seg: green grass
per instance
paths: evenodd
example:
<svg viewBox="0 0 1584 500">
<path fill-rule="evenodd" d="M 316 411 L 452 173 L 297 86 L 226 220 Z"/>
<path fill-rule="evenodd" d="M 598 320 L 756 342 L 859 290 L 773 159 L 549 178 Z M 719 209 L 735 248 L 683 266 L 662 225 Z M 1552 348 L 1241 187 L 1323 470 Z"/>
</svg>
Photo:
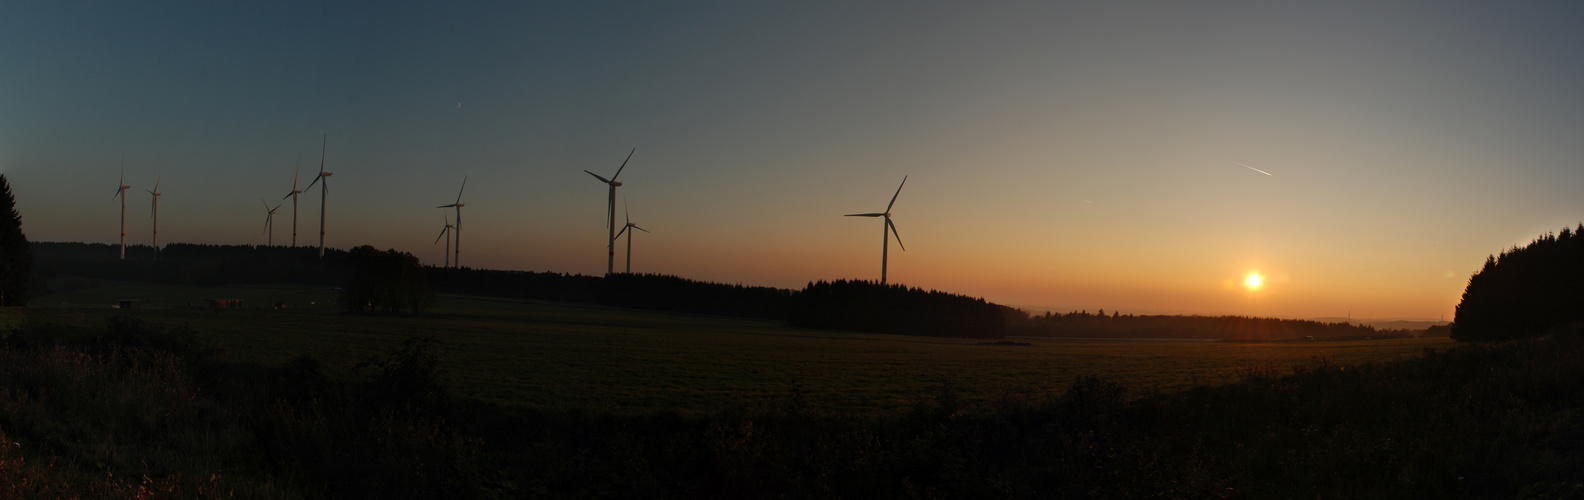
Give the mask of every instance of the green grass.
<svg viewBox="0 0 1584 500">
<path fill-rule="evenodd" d="M 201 338 L 226 348 L 222 360 L 275 365 L 302 354 L 321 360 L 333 376 L 345 376 L 358 360 L 394 349 L 410 336 L 433 335 L 441 341 L 442 364 L 457 395 L 512 406 L 625 414 L 670 411 L 694 414 L 718 412 L 784 398 L 796 387 L 817 410 L 880 415 L 910 408 L 935 387 L 951 386 L 975 399 L 992 399 L 1010 394 L 1060 393 L 1081 375 L 1098 375 L 1137 391 L 1175 392 L 1200 385 L 1233 381 L 1251 370 L 1288 371 L 1288 367 L 1321 358 L 1345 366 L 1393 360 L 1452 345 L 1448 339 L 1242 344 L 1238 343 L 1026 340 L 1033 346 L 982 346 L 969 339 L 944 339 L 797 329 L 769 321 L 649 312 L 563 304 L 442 295 L 424 316 L 347 315 L 334 305 L 337 291 L 325 287 L 273 286 L 203 287 L 113 283 L 104 286 L 38 297 L 26 314 L 92 328 L 102 327 L 105 315 L 132 314 L 169 326 L 190 325 Z M 211 298 L 244 298 L 249 309 L 215 313 L 202 306 Z M 113 300 L 139 298 L 145 307 L 130 312 L 107 308 Z M 279 300 L 297 306 L 282 310 L 259 309 Z"/>
</svg>

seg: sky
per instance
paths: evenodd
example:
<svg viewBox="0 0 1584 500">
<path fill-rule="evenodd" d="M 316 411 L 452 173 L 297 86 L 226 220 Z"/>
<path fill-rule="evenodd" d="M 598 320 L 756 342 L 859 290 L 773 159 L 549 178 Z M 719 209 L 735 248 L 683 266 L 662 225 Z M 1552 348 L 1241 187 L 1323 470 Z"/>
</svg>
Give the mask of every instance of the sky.
<svg viewBox="0 0 1584 500">
<path fill-rule="evenodd" d="M 1450 319 L 1469 277 L 1488 256 L 1584 220 L 1584 5 L 1568 2 L 734 2 L 702 4 L 580 2 L 372 3 L 270 2 L 6 2 L 0 5 L 0 170 L 10 182 L 30 240 L 116 242 L 121 207 L 113 183 L 126 165 L 128 243 L 148 244 L 152 234 L 147 190 L 160 183 L 160 243 L 265 244 L 265 211 L 290 191 L 295 167 L 302 185 L 327 170 L 326 245 L 393 247 L 439 265 L 445 244 L 434 242 L 466 177 L 460 259 L 469 267 L 602 275 L 606 266 L 605 186 L 583 170 L 608 177 L 635 151 L 620 178 L 618 210 L 649 231 L 633 238 L 632 270 L 710 281 L 797 288 L 813 280 L 879 279 L 882 221 L 842 215 L 882 211 L 906 175 L 892 214 L 905 251 L 891 241 L 887 276 L 892 283 L 962 293 L 1029 309 L 1120 311 L 1125 314 L 1229 314 L 1305 318 Z M 316 244 L 321 194 L 317 185 L 299 198 L 298 244 Z M 289 243 L 293 207 L 288 199 L 275 215 L 274 243 Z M 617 244 L 617 271 L 624 269 L 626 239 Z M 1250 272 L 1264 277 L 1259 289 L 1244 286 Z"/>
</svg>

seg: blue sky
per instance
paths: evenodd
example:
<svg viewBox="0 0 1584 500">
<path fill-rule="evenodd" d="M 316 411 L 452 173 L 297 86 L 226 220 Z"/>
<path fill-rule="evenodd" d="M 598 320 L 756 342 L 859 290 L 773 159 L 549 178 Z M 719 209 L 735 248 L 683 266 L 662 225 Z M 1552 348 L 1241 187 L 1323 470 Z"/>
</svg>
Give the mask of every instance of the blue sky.
<svg viewBox="0 0 1584 500">
<path fill-rule="evenodd" d="M 1584 16 L 1576 4 L 1214 2 L 1069 4 L 813 3 L 652 4 L 179 3 L 16 3 L 0 8 L 0 170 L 10 178 L 31 239 L 114 242 L 119 204 L 110 199 L 123 157 L 134 193 L 128 207 L 129 242 L 148 242 L 147 189 L 161 179 L 161 242 L 263 244 L 261 198 L 278 204 L 298 163 L 305 183 L 317 169 L 322 137 L 327 137 L 329 245 L 398 248 L 438 264 L 442 209 L 466 177 L 462 260 L 470 266 L 598 274 L 604 270 L 604 187 L 582 170 L 608 175 L 637 147 L 619 190 L 637 222 L 654 232 L 634 240 L 634 271 L 792 288 L 814 279 L 878 277 L 878 223 L 840 215 L 881 210 L 903 175 L 911 176 L 894 212 L 907 252 L 891 251 L 890 276 L 897 283 L 969 293 L 1007 304 L 1146 312 L 1434 318 L 1449 312 L 1484 256 L 1583 220 L 1584 133 Z M 302 238 L 317 231 L 318 189 L 302 197 Z M 1250 271 L 1269 275 L 1258 293 L 1230 285 Z M 277 212 L 276 242 L 289 232 L 290 205 Z"/>
</svg>

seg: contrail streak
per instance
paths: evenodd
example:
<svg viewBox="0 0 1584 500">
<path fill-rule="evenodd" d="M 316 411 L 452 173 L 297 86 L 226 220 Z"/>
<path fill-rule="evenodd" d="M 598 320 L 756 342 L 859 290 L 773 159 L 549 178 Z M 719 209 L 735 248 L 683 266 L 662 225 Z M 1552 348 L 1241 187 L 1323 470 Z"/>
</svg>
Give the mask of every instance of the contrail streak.
<svg viewBox="0 0 1584 500">
<path fill-rule="evenodd" d="M 1227 160 L 1244 167 L 1263 174 L 1269 176 L 1273 176 L 1273 174 L 1239 162 Z"/>
</svg>

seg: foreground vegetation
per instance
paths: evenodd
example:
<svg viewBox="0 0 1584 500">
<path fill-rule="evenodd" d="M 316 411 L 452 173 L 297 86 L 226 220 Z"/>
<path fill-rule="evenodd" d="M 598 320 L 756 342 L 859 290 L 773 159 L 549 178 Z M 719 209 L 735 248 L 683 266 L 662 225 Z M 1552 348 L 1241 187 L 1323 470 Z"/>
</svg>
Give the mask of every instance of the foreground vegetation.
<svg viewBox="0 0 1584 500">
<path fill-rule="evenodd" d="M 0 497 L 244 497 L 248 498 L 574 496 L 713 497 L 777 496 L 992 497 L 1465 497 L 1566 495 L 1584 491 L 1584 391 L 1574 382 L 1584 375 L 1584 340 L 1576 333 L 1517 343 L 1425 351 L 1416 359 L 1348 366 L 1324 359 L 1244 365 L 1236 382 L 1173 393 L 1139 391 L 1104 377 L 1081 376 L 1052 391 L 990 391 L 941 381 L 905 396 L 912 404 L 895 412 L 865 413 L 832 410 L 794 383 L 734 408 L 703 412 L 611 412 L 498 405 L 458 395 L 445 380 L 466 365 L 449 361 L 450 341 L 410 337 L 344 366 L 301 355 L 278 363 L 235 362 L 198 330 L 112 315 L 96 326 L 13 317 L 0 352 Z"/>
</svg>

